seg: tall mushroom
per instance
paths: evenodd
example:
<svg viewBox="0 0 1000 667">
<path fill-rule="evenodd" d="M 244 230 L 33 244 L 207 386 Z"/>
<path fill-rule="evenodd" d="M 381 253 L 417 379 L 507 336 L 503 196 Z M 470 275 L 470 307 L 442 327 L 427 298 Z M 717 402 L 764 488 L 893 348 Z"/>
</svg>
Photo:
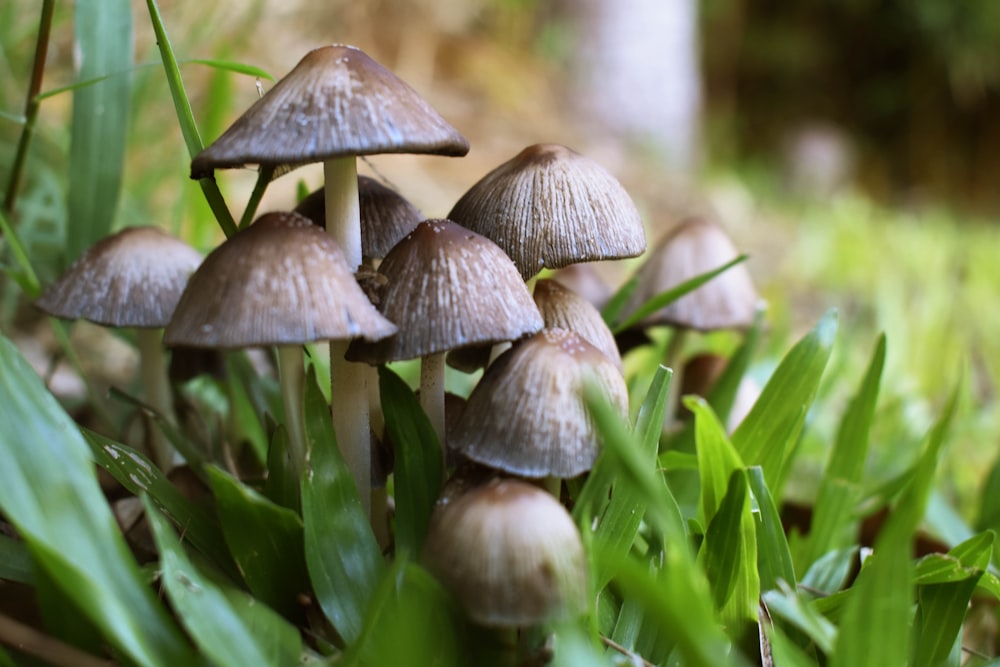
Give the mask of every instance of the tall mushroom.
<svg viewBox="0 0 1000 667">
<path fill-rule="evenodd" d="M 83 318 L 106 326 L 135 328 L 140 360 L 140 370 L 146 400 L 170 422 L 176 422 L 161 340 L 161 329 L 167 325 L 189 277 L 202 261 L 201 255 L 185 243 L 154 227 L 141 226 L 126 228 L 102 240 L 83 253 L 58 280 L 51 284 L 35 302 L 36 306 L 53 316 L 69 319 Z M 154 459 L 164 471 L 172 465 L 173 448 L 161 432 L 151 425 L 150 443 Z"/>
<path fill-rule="evenodd" d="M 425 153 L 459 157 L 468 153 L 469 143 L 435 111 L 418 93 L 359 49 L 344 45 L 331 45 L 312 50 L 284 77 L 213 143 L 192 160 L 191 178 L 209 177 L 214 169 L 253 164 L 273 166 L 293 166 L 320 161 L 324 163 L 326 228 L 345 253 L 349 267 L 355 272 L 362 260 L 356 156 L 386 153 Z M 334 427 L 338 442 L 355 475 L 355 481 L 363 498 L 368 495 L 370 465 L 367 390 L 367 374 L 364 367 L 344 361 L 345 344 L 331 341 L 330 350 L 332 384 L 331 399 Z"/>
</svg>

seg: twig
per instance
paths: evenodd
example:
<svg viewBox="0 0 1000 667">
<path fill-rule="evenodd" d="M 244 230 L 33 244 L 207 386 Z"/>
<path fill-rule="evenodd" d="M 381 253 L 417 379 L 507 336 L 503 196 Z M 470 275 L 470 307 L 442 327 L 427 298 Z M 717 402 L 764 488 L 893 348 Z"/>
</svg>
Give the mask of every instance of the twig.
<svg viewBox="0 0 1000 667">
<path fill-rule="evenodd" d="M 112 667 L 118 664 L 113 661 L 99 658 L 45 634 L 30 626 L 21 623 L 5 615 L 0 614 L 0 642 L 14 648 L 19 651 L 39 658 L 58 667 Z"/>
<path fill-rule="evenodd" d="M 642 665 L 642 667 L 656 667 L 654 665 L 643 658 L 639 655 L 631 651 L 625 647 L 609 638 L 602 635 L 600 638 L 603 644 L 627 657 L 633 663 Z"/>
</svg>

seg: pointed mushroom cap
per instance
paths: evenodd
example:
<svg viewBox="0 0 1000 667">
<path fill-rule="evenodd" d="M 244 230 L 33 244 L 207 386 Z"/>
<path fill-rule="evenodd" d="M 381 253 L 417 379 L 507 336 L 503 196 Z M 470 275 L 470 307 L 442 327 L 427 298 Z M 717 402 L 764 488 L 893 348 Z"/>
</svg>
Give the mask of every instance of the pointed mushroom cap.
<svg viewBox="0 0 1000 667">
<path fill-rule="evenodd" d="M 514 340 L 542 329 L 543 321 L 527 288 L 508 257 L 490 240 L 450 221 L 437 219 L 424 221 L 389 252 L 377 270 L 387 280 L 378 303 L 380 312 L 399 326 L 399 333 L 373 343 L 353 342 L 348 351 L 348 359 L 365 361 L 375 364 L 419 357 L 468 345 Z"/>
<path fill-rule="evenodd" d="M 532 277 L 544 268 L 558 268 L 577 262 L 638 256 L 646 249 L 644 229 L 635 204 L 618 181 L 600 165 L 564 146 L 555 144 L 538 144 L 527 147 L 512 159 L 496 168 L 471 187 L 454 206 L 448 218 L 493 240 L 512 258 L 525 279 Z"/>
<path fill-rule="evenodd" d="M 536 282 L 533 297 L 547 328 L 561 328 L 573 331 L 593 345 L 610 359 L 621 372 L 623 369 L 622 360 L 613 334 L 596 308 L 588 301 L 555 279 L 541 279 Z"/>
<path fill-rule="evenodd" d="M 496 479 L 435 508 L 421 559 L 427 567 L 458 600 L 473 621 L 485 626 L 504 627 L 527 626 L 576 617 L 585 613 L 587 590 L 586 560 L 579 531 L 566 509 L 548 493 L 528 483 L 510 479 Z"/>
<path fill-rule="evenodd" d="M 209 255 L 191 278 L 164 336 L 165 344 L 197 347 L 230 348 L 303 343 L 320 340 L 344 340 L 357 337 L 376 339 L 395 333 L 396 327 L 378 313 L 357 284 L 340 249 L 330 236 L 303 216 L 289 212 L 267 213 L 248 228 L 234 235 Z"/>
<path fill-rule="evenodd" d="M 697 276 L 717 268 L 736 258 L 739 253 L 721 226 L 706 218 L 692 217 L 682 221 L 665 236 L 649 254 L 637 274 L 638 284 L 624 309 L 626 313 L 631 312 L 656 295 Z M 666 324 L 703 331 L 747 328 L 753 323 L 758 297 L 744 262 L 736 265 L 645 319 L 642 326 Z"/>
<path fill-rule="evenodd" d="M 583 396 L 587 382 L 593 381 L 613 407 L 625 418 L 628 413 L 628 393 L 622 374 L 604 354 L 573 332 L 557 328 L 546 329 L 516 344 L 490 365 L 469 397 L 465 411 L 449 436 L 449 445 L 471 460 L 520 476 L 570 478 L 591 469 L 598 452 L 598 440 Z"/>
<path fill-rule="evenodd" d="M 155 227 L 129 227 L 100 241 L 82 254 L 59 279 L 50 285 L 36 301 L 35 305 L 50 315 L 67 319 L 83 318 L 103 325 L 121 327 L 157 328 L 166 326 L 190 276 L 202 261 L 201 255 L 187 244 Z"/>
<path fill-rule="evenodd" d="M 358 176 L 361 231 L 362 254 L 365 259 L 382 259 L 395 245 L 415 228 L 425 218 L 415 206 L 394 190 L 367 176 Z M 326 228 L 325 199 L 325 188 L 322 187 L 305 197 L 296 207 L 294 211 L 307 217 L 320 226 Z"/>
<path fill-rule="evenodd" d="M 450 125 L 412 88 L 356 47 L 344 45 L 333 45 L 315 49 L 306 54 L 296 67 L 255 103 L 211 145 L 195 157 L 191 167 L 191 178 L 209 177 L 214 169 L 238 167 L 249 164 L 300 165 L 340 157 L 386 153 L 427 153 L 454 156 L 466 155 L 469 143 Z"/>
</svg>

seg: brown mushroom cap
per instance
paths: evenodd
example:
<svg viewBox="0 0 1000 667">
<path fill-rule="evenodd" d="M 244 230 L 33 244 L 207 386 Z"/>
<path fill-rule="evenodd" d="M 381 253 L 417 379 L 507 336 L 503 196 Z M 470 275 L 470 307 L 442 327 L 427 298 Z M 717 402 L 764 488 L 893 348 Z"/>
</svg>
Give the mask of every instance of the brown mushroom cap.
<svg viewBox="0 0 1000 667">
<path fill-rule="evenodd" d="M 721 227 L 707 218 L 693 217 L 682 221 L 665 236 L 650 253 L 639 270 L 637 287 L 623 310 L 628 314 L 654 296 L 697 276 L 717 268 L 736 258 L 739 254 L 732 242 Z M 643 326 L 666 324 L 703 331 L 748 328 L 753 323 L 758 297 L 744 262 L 732 267 L 703 285 L 651 315 L 642 322 Z"/>
<path fill-rule="evenodd" d="M 513 158 L 490 172 L 466 192 L 455 205 L 448 218 L 493 240 L 512 258 L 525 279 L 532 277 L 544 268 L 558 268 L 577 262 L 638 256 L 646 249 L 644 229 L 635 205 L 620 183 L 600 165 L 564 146 L 553 144 L 537 144 L 526 148 Z"/>
<path fill-rule="evenodd" d="M 305 343 L 320 340 L 343 340 L 359 337 L 375 339 L 394 333 L 397 328 L 377 312 L 357 284 L 336 242 L 305 217 L 289 212 L 267 213 L 246 229 L 234 235 L 210 254 L 191 278 L 164 336 L 165 344 L 198 347 L 228 348 Z"/>
<path fill-rule="evenodd" d="M 533 293 L 533 297 L 547 328 L 561 328 L 574 331 L 602 352 L 615 364 L 619 371 L 623 370 L 622 360 L 613 334 L 596 308 L 587 300 L 558 281 L 551 279 L 537 280 Z"/>
<path fill-rule="evenodd" d="M 598 452 L 598 440 L 583 396 L 587 382 L 592 381 L 623 418 L 628 415 L 628 393 L 622 374 L 602 352 L 573 332 L 561 329 L 545 329 L 537 334 L 516 344 L 491 364 L 469 397 L 466 409 L 449 436 L 449 445 L 471 460 L 520 476 L 570 478 L 591 469 Z"/>
<path fill-rule="evenodd" d="M 420 357 L 472 344 L 514 340 L 543 328 L 542 319 L 525 285 L 508 257 L 490 240 L 447 220 L 428 220 L 423 222 L 390 251 L 379 267 L 379 274 L 385 277 L 386 284 L 379 297 L 379 311 L 399 326 L 399 333 L 372 343 L 354 341 L 348 351 L 348 359 L 366 361 L 373 364 Z"/>
<path fill-rule="evenodd" d="M 191 178 L 209 177 L 214 169 L 238 167 L 249 164 L 300 165 L 340 157 L 386 153 L 427 153 L 454 156 L 466 155 L 469 143 L 450 125 L 412 88 L 357 48 L 344 45 L 333 45 L 315 49 L 306 54 L 296 67 L 253 105 L 211 145 L 196 156 L 191 165 Z"/>
<path fill-rule="evenodd" d="M 100 241 L 81 255 L 59 279 L 50 285 L 36 301 L 35 305 L 50 315 L 68 319 L 83 318 L 106 326 L 148 328 L 157 328 L 166 326 L 191 275 L 202 261 L 201 255 L 185 243 L 154 227 L 129 227 Z"/>
<path fill-rule="evenodd" d="M 435 508 L 422 559 L 428 568 L 457 599 L 473 621 L 486 626 L 509 627 L 528 626 L 582 615 L 586 609 L 587 589 L 586 560 L 579 531 L 565 508 L 549 494 L 532 485 L 516 480 L 498 478 Z"/>
<path fill-rule="evenodd" d="M 415 206 L 394 190 L 367 176 L 358 176 L 358 184 L 360 211 L 362 254 L 365 259 L 381 259 L 425 218 Z M 325 199 L 325 188 L 320 188 L 307 196 L 296 206 L 295 211 L 309 218 L 318 225 L 325 228 L 326 224 Z"/>
</svg>

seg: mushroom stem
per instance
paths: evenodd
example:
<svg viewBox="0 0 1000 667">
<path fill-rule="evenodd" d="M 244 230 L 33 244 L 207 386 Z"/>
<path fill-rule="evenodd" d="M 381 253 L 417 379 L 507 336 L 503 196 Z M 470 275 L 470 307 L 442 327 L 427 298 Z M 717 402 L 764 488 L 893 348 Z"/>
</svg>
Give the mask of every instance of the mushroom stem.
<svg viewBox="0 0 1000 667">
<path fill-rule="evenodd" d="M 445 439 L 445 353 L 441 352 L 424 356 L 421 361 L 420 378 L 420 404 L 433 426 L 442 454 L 442 462 L 444 461 Z"/>
<path fill-rule="evenodd" d="M 347 341 L 330 341 L 331 392 L 331 408 L 334 431 L 339 448 L 355 482 L 365 514 L 370 518 L 371 484 L 371 465 L 369 411 L 367 386 L 368 368 L 365 364 L 348 362 L 344 357 L 348 345 Z"/>
<path fill-rule="evenodd" d="M 161 339 L 162 330 L 156 328 L 136 328 L 137 347 L 139 351 L 141 379 L 146 400 L 150 406 L 172 424 L 176 424 L 177 420 L 174 411 L 163 346 Z M 166 473 L 173 464 L 174 448 L 161 430 L 150 419 L 149 428 L 151 453 L 157 465 Z"/>
<path fill-rule="evenodd" d="M 324 178 L 326 230 L 340 246 L 344 253 L 352 272 L 356 272 L 362 260 L 360 221 L 360 207 L 358 190 L 356 158 L 352 156 L 329 159 L 324 162 Z"/>
<path fill-rule="evenodd" d="M 288 452 L 295 479 L 299 479 L 305 467 L 307 449 L 304 422 L 304 390 L 305 384 L 304 357 L 301 345 L 278 345 L 277 349 L 279 378 L 285 418 L 285 426 L 288 432 Z"/>
</svg>

